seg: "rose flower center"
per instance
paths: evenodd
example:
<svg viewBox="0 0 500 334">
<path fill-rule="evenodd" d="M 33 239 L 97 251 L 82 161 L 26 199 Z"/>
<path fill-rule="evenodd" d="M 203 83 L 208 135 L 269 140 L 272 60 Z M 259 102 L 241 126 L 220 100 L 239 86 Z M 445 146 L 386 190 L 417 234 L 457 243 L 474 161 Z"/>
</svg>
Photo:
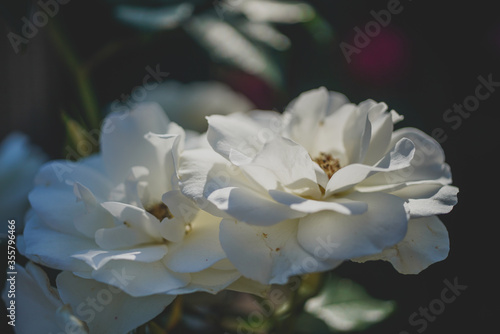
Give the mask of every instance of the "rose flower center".
<svg viewBox="0 0 500 334">
<path fill-rule="evenodd" d="M 165 203 L 160 202 L 160 203 L 154 205 L 146 209 L 146 211 L 156 217 L 160 222 L 165 218 L 171 219 L 174 218 L 167 205 L 163 204 Z"/>
<path fill-rule="evenodd" d="M 313 159 L 313 161 L 317 163 L 323 170 L 327 175 L 329 179 L 333 176 L 334 173 L 338 171 L 341 167 L 338 159 L 334 158 L 331 154 L 323 153 L 325 152 L 320 152 L 319 156 Z"/>
</svg>

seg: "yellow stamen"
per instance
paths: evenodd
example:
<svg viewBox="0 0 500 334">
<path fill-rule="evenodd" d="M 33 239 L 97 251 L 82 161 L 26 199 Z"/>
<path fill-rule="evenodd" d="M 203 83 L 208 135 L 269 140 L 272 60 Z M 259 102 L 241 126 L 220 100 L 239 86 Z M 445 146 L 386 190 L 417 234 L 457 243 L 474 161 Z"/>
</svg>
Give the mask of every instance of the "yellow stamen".
<svg viewBox="0 0 500 334">
<path fill-rule="evenodd" d="M 171 219 L 175 217 L 173 215 L 170 211 L 168 207 L 164 203 L 160 202 L 160 203 L 153 205 L 145 210 L 154 216 L 160 221 L 161 221 L 165 218 Z"/>
<path fill-rule="evenodd" d="M 336 172 L 341 168 L 339 160 L 335 158 L 330 154 L 324 153 L 325 152 L 320 152 L 319 156 L 313 159 L 314 163 L 315 162 L 324 170 L 328 177 L 330 179 L 333 175 Z"/>
</svg>

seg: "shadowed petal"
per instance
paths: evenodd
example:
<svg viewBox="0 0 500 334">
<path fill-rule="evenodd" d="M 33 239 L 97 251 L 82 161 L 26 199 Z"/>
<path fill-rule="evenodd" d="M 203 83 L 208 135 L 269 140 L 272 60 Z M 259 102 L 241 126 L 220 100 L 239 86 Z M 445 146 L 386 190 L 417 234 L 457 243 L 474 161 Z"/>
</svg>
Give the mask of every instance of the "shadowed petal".
<svg viewBox="0 0 500 334">
<path fill-rule="evenodd" d="M 409 220 L 408 231 L 404 239 L 396 245 L 385 250 L 381 253 L 353 260 L 357 262 L 363 262 L 371 260 L 382 260 L 389 261 L 395 268 L 399 272 L 403 274 L 417 274 L 432 264 L 443 260 L 448 256 L 449 248 L 449 240 L 448 233 L 445 226 L 436 216 Z"/>
<path fill-rule="evenodd" d="M 63 272 L 57 276 L 57 285 L 64 303 L 71 305 L 71 307 L 80 318 L 87 323 L 91 333 L 98 333 L 119 334 L 126 333 L 136 328 L 157 316 L 175 299 L 176 295 L 157 295 L 142 297 L 133 297 L 118 289 L 91 279 L 85 279 L 77 277 L 69 272 Z M 95 301 L 89 305 L 89 300 Z"/>
<path fill-rule="evenodd" d="M 330 211 L 320 212 L 301 218 L 298 228 L 298 242 L 309 252 L 313 254 L 319 243 L 327 245 L 328 257 L 332 259 L 345 260 L 355 257 L 379 253 L 387 247 L 393 246 L 404 238 L 407 229 L 408 215 L 404 205 L 404 200 L 388 194 L 374 194 L 354 193 L 347 197 L 353 200 L 367 202 L 368 210 L 364 214 L 349 216 Z"/>
</svg>

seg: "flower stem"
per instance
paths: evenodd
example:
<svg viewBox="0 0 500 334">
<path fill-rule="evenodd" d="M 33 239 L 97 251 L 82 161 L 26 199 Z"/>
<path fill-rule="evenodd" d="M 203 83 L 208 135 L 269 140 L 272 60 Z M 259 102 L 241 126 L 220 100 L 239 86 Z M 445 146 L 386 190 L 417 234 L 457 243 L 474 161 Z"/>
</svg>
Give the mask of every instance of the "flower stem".
<svg viewBox="0 0 500 334">
<path fill-rule="evenodd" d="M 82 71 L 85 75 L 90 75 L 91 72 L 101 65 L 106 61 L 108 61 L 120 52 L 124 52 L 128 48 L 136 47 L 140 47 L 141 45 L 153 40 L 154 37 L 150 35 L 138 34 L 131 37 L 124 39 L 116 41 L 112 41 L 97 51 L 92 55 L 81 65 Z"/>
<path fill-rule="evenodd" d="M 183 310 L 183 300 L 182 296 L 177 296 L 173 303 L 172 304 L 172 310 L 171 310 L 169 319 L 166 325 L 166 333 L 168 333 L 174 329 L 178 324 L 182 318 Z"/>
<path fill-rule="evenodd" d="M 272 333 L 287 334 L 292 334 L 294 331 L 296 322 L 299 316 L 303 311 L 304 306 L 308 300 L 318 294 L 321 290 L 325 281 L 325 273 L 314 273 L 312 274 L 302 275 L 300 285 L 296 290 L 294 290 L 290 298 L 289 307 L 286 313 L 281 316 L 278 316 L 275 320 L 275 329 Z"/>
<path fill-rule="evenodd" d="M 49 25 L 50 31 L 50 35 L 55 46 L 61 57 L 65 62 L 68 68 L 73 75 L 80 97 L 82 106 L 84 110 L 90 128 L 99 128 L 100 124 L 100 114 L 97 100 L 89 78 L 88 72 L 82 67 L 81 63 L 57 23 L 51 21 Z"/>
</svg>

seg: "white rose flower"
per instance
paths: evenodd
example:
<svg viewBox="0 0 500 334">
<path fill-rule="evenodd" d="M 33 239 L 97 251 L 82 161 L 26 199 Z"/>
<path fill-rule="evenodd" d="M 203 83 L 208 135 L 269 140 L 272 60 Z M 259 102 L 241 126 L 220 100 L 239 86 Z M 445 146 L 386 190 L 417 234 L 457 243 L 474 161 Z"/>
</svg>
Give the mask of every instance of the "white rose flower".
<svg viewBox="0 0 500 334">
<path fill-rule="evenodd" d="M 29 139 L 25 134 L 18 132 L 13 132 L 6 137 L 2 142 L 0 146 L 0 196 L 2 199 L 0 202 L 0 218 L 2 222 L 2 233 L 6 233 L 7 220 L 16 220 L 16 228 L 18 232 L 22 231 L 25 213 L 29 207 L 28 198 L 28 194 L 33 186 L 33 178 L 40 167 L 47 159 L 44 153 L 38 148 L 29 144 Z"/>
<path fill-rule="evenodd" d="M 402 118 L 395 111 L 388 112 L 385 104 L 369 100 L 357 105 L 350 103 L 344 95 L 319 88 L 302 94 L 288 106 L 284 114 L 257 111 L 252 113 L 209 117 L 208 140 L 214 151 L 202 149 L 185 152 L 181 158 L 180 176 L 182 192 L 199 202 L 207 199 L 206 209 L 212 213 L 223 211 L 226 218 L 221 222 L 220 241 L 229 259 L 245 276 L 262 282 L 284 284 L 291 275 L 328 270 L 349 259 L 360 261 L 375 259 L 389 260 L 401 273 L 416 273 L 447 256 L 449 245 L 446 229 L 436 216 L 450 211 L 456 202 L 458 189 L 452 186 L 449 166 L 444 161 L 444 154 L 438 143 L 417 129 L 407 127 L 393 132 L 393 124 Z"/>
<path fill-rule="evenodd" d="M 68 272 L 61 272 L 56 279 L 57 289 L 51 286 L 48 278 L 43 269 L 29 261 L 24 268 L 20 265 L 16 265 L 15 286 L 15 297 L 10 291 L 10 284 L 7 284 L 2 292 L 2 297 L 7 306 L 11 306 L 11 301 L 14 301 L 15 315 L 13 322 L 16 334 L 47 333 L 73 333 L 77 334 L 96 333 L 123 334 L 132 330 L 158 315 L 176 296 L 158 295 L 142 297 L 132 297 L 115 287 L 106 285 L 93 280 L 79 278 Z M 136 311 L 141 308 L 141 312 Z"/>
<path fill-rule="evenodd" d="M 33 261 L 57 269 L 71 272 L 80 277 L 92 279 L 118 287 L 130 295 L 137 297 L 159 294 L 177 294 L 203 291 L 214 293 L 230 286 L 242 276 L 227 259 L 218 240 L 219 218 L 200 210 L 177 189 L 176 162 L 183 146 L 184 131 L 179 126 L 168 121 L 163 110 L 157 104 L 145 104 L 128 113 L 109 115 L 104 122 L 101 135 L 101 153 L 77 162 L 53 161 L 42 167 L 35 179 L 35 187 L 29 195 L 34 214 L 27 224 L 24 234 L 19 240 L 21 253 Z"/>
</svg>

